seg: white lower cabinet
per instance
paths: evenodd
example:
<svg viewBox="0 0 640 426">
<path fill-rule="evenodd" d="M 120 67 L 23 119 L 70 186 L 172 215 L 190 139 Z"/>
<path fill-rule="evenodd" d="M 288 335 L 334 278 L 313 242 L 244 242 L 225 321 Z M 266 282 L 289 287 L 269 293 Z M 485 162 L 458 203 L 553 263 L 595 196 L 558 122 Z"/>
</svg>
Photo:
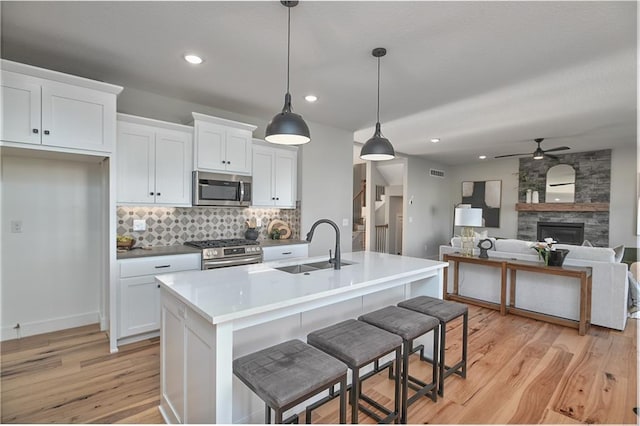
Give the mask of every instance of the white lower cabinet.
<svg viewBox="0 0 640 426">
<path fill-rule="evenodd" d="M 135 259 L 123 259 L 118 261 L 119 271 L 119 303 L 118 307 L 119 315 L 118 335 L 119 339 L 156 331 L 160 329 L 160 294 L 159 285 L 155 280 L 155 275 L 163 273 L 176 272 L 190 270 L 199 270 L 201 265 L 200 253 L 151 257 Z"/>
<path fill-rule="evenodd" d="M 263 254 L 263 261 L 265 262 L 277 260 L 281 260 L 291 258 L 308 257 L 308 244 L 292 244 L 288 245 L 262 246 Z"/>
</svg>

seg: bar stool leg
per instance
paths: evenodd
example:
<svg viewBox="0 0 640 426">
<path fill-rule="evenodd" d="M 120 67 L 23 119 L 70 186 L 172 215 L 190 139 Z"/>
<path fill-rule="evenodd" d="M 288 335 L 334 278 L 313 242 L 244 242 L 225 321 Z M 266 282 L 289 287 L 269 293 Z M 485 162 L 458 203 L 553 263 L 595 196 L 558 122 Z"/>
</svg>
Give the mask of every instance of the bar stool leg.
<svg viewBox="0 0 640 426">
<path fill-rule="evenodd" d="M 346 376 L 341 380 L 340 387 L 340 423 L 342 424 L 346 424 L 346 393 L 347 385 Z M 333 390 L 333 385 L 332 388 Z"/>
<path fill-rule="evenodd" d="M 446 323 L 440 320 L 440 352 L 438 361 L 439 369 L 439 378 L 438 393 L 442 398 L 443 394 L 444 383 L 445 363 L 445 353 L 446 331 Z"/>
<path fill-rule="evenodd" d="M 359 369 L 355 368 L 352 371 L 351 397 L 352 413 L 351 424 L 358 424 L 359 404 L 360 386 L 359 373 Z"/>
<path fill-rule="evenodd" d="M 395 423 L 399 423 L 401 413 L 400 412 L 400 374 L 395 374 L 395 406 L 394 404 L 396 414 Z M 398 373 L 402 367 L 401 366 L 402 357 L 401 354 L 402 349 L 400 346 L 396 351 L 396 361 L 395 363 Z M 406 376 L 409 370 L 405 369 L 403 373 L 404 377 L 404 385 L 406 389 L 407 383 Z M 406 399 L 404 399 L 403 404 L 407 405 L 406 404 Z"/>
<path fill-rule="evenodd" d="M 463 332 L 462 363 L 463 361 L 462 368 L 462 372 L 461 377 L 466 379 L 467 365 L 467 354 L 468 332 L 468 312 L 465 312 L 463 316 Z"/>
<path fill-rule="evenodd" d="M 283 417 L 282 419 L 283 414 L 281 410 L 277 409 L 275 411 L 275 423 L 278 424 L 282 424 L 283 422 Z"/>
<path fill-rule="evenodd" d="M 271 409 L 268 404 L 265 404 L 265 424 L 270 424 L 271 422 Z"/>
<path fill-rule="evenodd" d="M 439 350 L 439 343 L 438 339 L 436 335 L 438 332 L 440 327 L 436 327 L 434 331 L 433 340 L 433 352 L 432 363 L 435 362 L 435 354 L 437 354 Z M 438 364 L 432 364 L 432 383 L 437 387 L 438 379 L 438 368 L 434 367 Z M 431 391 L 432 395 L 431 397 L 432 401 L 437 402 L 437 396 L 438 394 L 435 388 Z"/>
<path fill-rule="evenodd" d="M 403 344 L 403 356 L 401 369 L 402 373 L 402 399 L 401 416 L 400 421 L 403 425 L 407 423 L 408 397 L 408 376 L 409 356 L 411 349 L 411 342 L 404 339 Z"/>
</svg>

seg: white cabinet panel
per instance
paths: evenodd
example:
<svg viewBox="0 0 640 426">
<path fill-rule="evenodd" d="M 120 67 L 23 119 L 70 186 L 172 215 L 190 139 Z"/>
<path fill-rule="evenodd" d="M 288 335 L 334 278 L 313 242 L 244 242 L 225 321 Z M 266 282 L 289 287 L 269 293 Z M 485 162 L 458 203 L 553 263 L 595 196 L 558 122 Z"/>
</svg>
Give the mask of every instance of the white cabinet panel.
<svg viewBox="0 0 640 426">
<path fill-rule="evenodd" d="M 156 283 L 153 276 L 142 276 L 144 277 L 126 278 L 120 280 L 121 285 L 120 302 L 121 315 L 119 324 L 120 330 L 119 336 L 124 337 L 142 333 L 154 331 L 160 329 L 160 315 L 159 284 Z"/>
<path fill-rule="evenodd" d="M 119 269 L 119 320 L 118 339 L 156 331 L 160 328 L 160 286 L 155 280 L 155 275 L 165 273 L 192 270 L 199 270 L 201 266 L 201 255 L 198 253 L 188 254 L 161 256 L 133 259 L 123 259 L 118 261 Z"/>
<path fill-rule="evenodd" d="M 0 106 L 2 110 L 0 126 L 0 139 L 5 141 L 34 144 L 41 144 L 40 134 L 41 130 L 40 122 L 41 112 L 41 92 L 40 85 L 33 78 L 10 72 L 3 72 L 1 81 Z"/>
<path fill-rule="evenodd" d="M 253 197 L 252 206 L 295 208 L 297 192 L 297 150 L 271 147 L 263 145 L 259 141 L 253 145 Z"/>
<path fill-rule="evenodd" d="M 165 298 L 162 307 L 162 320 L 161 351 L 162 369 L 167 373 L 161 376 L 161 406 L 166 415 L 171 417 L 172 423 L 184 423 L 185 403 L 185 340 L 185 307 L 175 305 Z"/>
<path fill-rule="evenodd" d="M 207 123 L 195 122 L 195 162 L 197 170 L 209 170 L 226 171 L 226 160 L 225 156 L 226 136 L 226 130 L 223 126 Z"/>
<path fill-rule="evenodd" d="M 92 90 L 55 82 L 49 82 L 42 85 L 42 143 L 51 146 L 78 148 L 111 152 L 114 127 L 109 121 L 115 108 L 115 100 L 112 95 Z"/>
<path fill-rule="evenodd" d="M 2 126 L 1 137 L 3 141 L 20 143 L 37 144 L 50 147 L 69 148 L 112 153 L 115 134 L 115 108 L 116 100 L 114 94 L 7 71 L 2 71 Z"/>
<path fill-rule="evenodd" d="M 155 142 L 155 175 L 156 203 L 163 204 L 190 204 L 191 198 L 191 170 L 190 166 L 191 158 L 191 138 L 189 134 L 178 132 L 172 132 L 164 130 L 156 133 Z"/>
<path fill-rule="evenodd" d="M 308 244 L 292 244 L 288 245 L 282 245 L 266 246 L 262 247 L 263 253 L 263 261 L 267 262 L 268 261 L 279 260 L 291 258 L 308 257 Z"/>
<path fill-rule="evenodd" d="M 122 203 L 153 203 L 155 199 L 155 150 L 154 133 L 152 129 L 128 123 L 119 123 L 116 154 L 117 158 L 116 166 L 117 174 L 117 202 Z"/>
<path fill-rule="evenodd" d="M 252 133 L 256 126 L 246 124 L 204 115 L 193 112 L 194 120 L 194 161 L 195 169 L 201 171 L 220 172 L 247 175 L 251 175 L 252 147 Z"/>
<path fill-rule="evenodd" d="M 253 152 L 253 163 L 252 182 L 253 186 L 252 199 L 252 205 L 261 206 L 269 206 L 273 205 L 275 198 L 273 191 L 273 182 L 272 178 L 274 171 L 273 151 L 255 145 Z"/>
<path fill-rule="evenodd" d="M 117 148 L 116 152 L 117 184 L 116 202 L 123 204 L 151 204 L 177 206 L 191 205 L 191 162 L 192 138 L 190 132 L 166 129 L 161 125 L 180 127 L 187 127 L 143 118 L 119 114 Z"/>
</svg>

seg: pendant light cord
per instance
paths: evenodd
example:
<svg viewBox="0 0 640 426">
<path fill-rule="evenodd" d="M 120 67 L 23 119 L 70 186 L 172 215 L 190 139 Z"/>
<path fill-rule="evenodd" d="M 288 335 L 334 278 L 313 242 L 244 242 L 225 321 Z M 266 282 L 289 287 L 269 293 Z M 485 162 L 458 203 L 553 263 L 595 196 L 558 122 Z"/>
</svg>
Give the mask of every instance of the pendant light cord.
<svg viewBox="0 0 640 426">
<path fill-rule="evenodd" d="M 380 57 L 378 57 L 378 75 L 377 94 L 377 121 L 379 124 L 380 120 L 380 71 Z"/>
<path fill-rule="evenodd" d="M 288 7 L 288 32 L 287 53 L 287 93 L 289 93 L 290 68 L 290 23 L 291 7 Z"/>
</svg>

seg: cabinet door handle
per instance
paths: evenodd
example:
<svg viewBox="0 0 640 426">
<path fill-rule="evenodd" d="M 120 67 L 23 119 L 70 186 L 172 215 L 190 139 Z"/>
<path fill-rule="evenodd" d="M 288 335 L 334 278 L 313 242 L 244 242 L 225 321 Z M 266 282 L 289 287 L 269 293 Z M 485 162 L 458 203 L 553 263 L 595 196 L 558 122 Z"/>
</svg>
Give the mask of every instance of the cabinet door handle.
<svg viewBox="0 0 640 426">
<path fill-rule="evenodd" d="M 47 135 L 51 134 L 50 133 L 50 131 L 48 130 L 44 130 L 44 134 Z"/>
<path fill-rule="evenodd" d="M 293 253 L 290 251 L 286 252 L 283 252 L 282 255 L 290 255 Z"/>
<path fill-rule="evenodd" d="M 39 130 L 35 128 L 33 130 L 32 128 L 32 132 L 35 134 L 38 134 L 39 132 Z"/>
<path fill-rule="evenodd" d="M 168 268 L 172 266 L 169 264 L 167 265 L 161 265 L 155 266 L 155 270 L 156 269 Z"/>
</svg>

